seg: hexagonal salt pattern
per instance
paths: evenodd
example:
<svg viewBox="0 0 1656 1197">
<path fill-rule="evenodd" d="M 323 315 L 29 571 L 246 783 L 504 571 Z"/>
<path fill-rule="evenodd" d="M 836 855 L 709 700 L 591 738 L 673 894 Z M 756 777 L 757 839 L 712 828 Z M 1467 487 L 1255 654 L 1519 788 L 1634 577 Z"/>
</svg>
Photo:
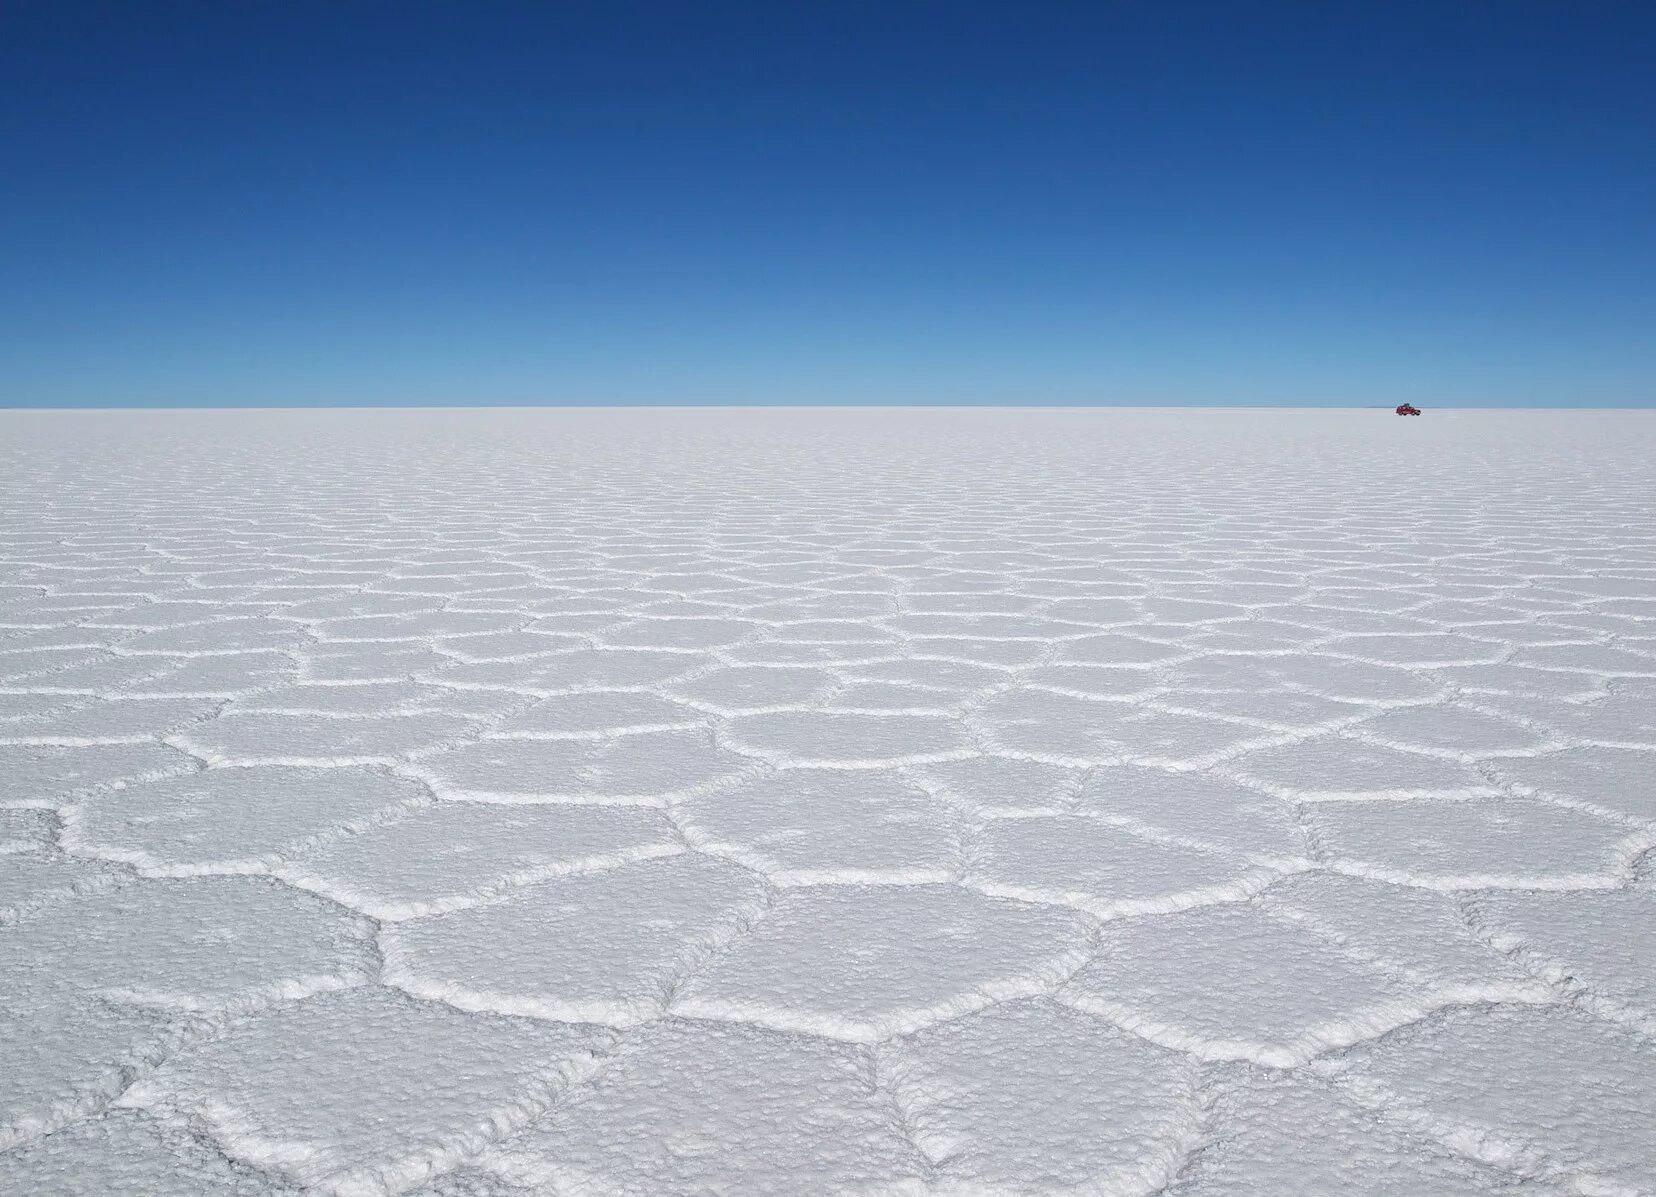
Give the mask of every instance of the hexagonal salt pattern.
<svg viewBox="0 0 1656 1197">
<path fill-rule="evenodd" d="M 1074 971 L 1086 958 L 1086 925 L 1079 916 L 1060 909 L 987 897 L 948 884 L 874 887 L 822 886 L 788 892 L 745 938 L 713 960 L 680 990 L 672 1009 L 683 1016 L 737 1021 L 867 1043 L 987 1006 L 1002 998 L 1043 991 Z"/>
<path fill-rule="evenodd" d="M 77 1123 L 21 1148 L 6 1158 L 7 1179 L 19 1193 L 55 1194 L 64 1197 L 107 1197 L 111 1194 L 166 1193 L 184 1197 L 250 1197 L 288 1190 L 267 1173 L 241 1165 L 179 1129 L 168 1127 L 139 1112 L 118 1109 L 97 1120 Z"/>
<path fill-rule="evenodd" d="M 1656 1139 L 1627 1131 L 1634 1125 L 1648 1125 L 1648 1114 L 1656 1102 L 1656 1047 L 1647 1039 L 1569 1008 L 1465 1008 L 1366 1046 L 1341 1063 L 1335 1076 L 1354 1099 L 1410 1129 L 1514 1175 L 1567 1182 L 1583 1192 L 1648 1192 L 1656 1163 Z"/>
<path fill-rule="evenodd" d="M 524 886 L 483 905 L 389 928 L 380 939 L 386 953 L 385 979 L 412 993 L 468 1010 L 490 1010 L 567 1021 L 626 1026 L 659 1017 L 682 981 L 702 962 L 741 933 L 768 905 L 768 895 L 759 878 L 712 858 L 687 853 Z M 525 941 L 542 945 L 532 953 L 522 951 Z"/>
<path fill-rule="evenodd" d="M 865 1050 L 826 1039 L 788 1034 L 751 1026 L 672 1021 L 641 1030 L 629 1050 L 593 1076 L 587 1086 L 540 1121 L 484 1157 L 486 1165 L 532 1192 L 598 1191 L 689 1196 L 712 1192 L 856 1192 L 917 1178 L 925 1165 L 880 1087 Z"/>
<path fill-rule="evenodd" d="M 1043 998 L 1008 1002 L 976 1016 L 943 1023 L 902 1038 L 875 1053 L 876 1075 L 890 1086 L 906 1124 L 944 1187 L 1013 1192 L 1098 1192 L 1151 1190 L 1170 1181 L 1200 1136 L 1199 1070 L 1191 1059 Z"/>
<path fill-rule="evenodd" d="M 1221 1078 L 1214 1086 L 1208 1143 L 1195 1155 L 1180 1182 L 1165 1190 L 1171 1197 L 1285 1197 L 1289 1194 L 1340 1194 L 1349 1197 L 1522 1197 L 1529 1194 L 1563 1197 L 1575 1191 L 1568 1186 L 1512 1175 L 1480 1161 L 1469 1160 L 1418 1130 L 1392 1125 L 1379 1113 L 1363 1109 L 1333 1085 L 1301 1073 L 1255 1070 Z"/>
<path fill-rule="evenodd" d="M 324 1191 L 402 1190 L 448 1169 L 509 1127 L 526 1125 L 545 1110 L 607 1042 L 601 1033 L 577 1026 L 488 1015 L 466 1015 L 442 1005 L 401 1000 L 381 989 L 366 989 L 303 1001 L 180 1052 L 122 1094 L 118 1104 L 199 1122 L 225 1155 Z M 269 1086 L 262 1074 L 281 1069 L 292 1084 Z"/>
<path fill-rule="evenodd" d="M 420 1194 L 424 1197 L 703 1193 L 1520 1195 L 1655 1193 L 1656 1025 L 1656 418 L 1644 414 L 1434 413 L 1415 423 L 1362 412 L 619 412 L 0 413 L 0 1193 Z"/>
</svg>

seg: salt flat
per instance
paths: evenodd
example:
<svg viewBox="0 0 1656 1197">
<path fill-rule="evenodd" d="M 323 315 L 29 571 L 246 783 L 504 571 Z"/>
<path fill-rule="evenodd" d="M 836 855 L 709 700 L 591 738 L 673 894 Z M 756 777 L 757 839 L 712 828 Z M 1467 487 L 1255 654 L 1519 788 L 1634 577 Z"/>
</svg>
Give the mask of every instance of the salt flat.
<svg viewBox="0 0 1656 1197">
<path fill-rule="evenodd" d="M 737 1193 L 1632 1194 L 1656 1189 L 1656 412 L 1552 412 L 861 410 L 0 412 L 0 1193 L 675 1194 Z"/>
</svg>

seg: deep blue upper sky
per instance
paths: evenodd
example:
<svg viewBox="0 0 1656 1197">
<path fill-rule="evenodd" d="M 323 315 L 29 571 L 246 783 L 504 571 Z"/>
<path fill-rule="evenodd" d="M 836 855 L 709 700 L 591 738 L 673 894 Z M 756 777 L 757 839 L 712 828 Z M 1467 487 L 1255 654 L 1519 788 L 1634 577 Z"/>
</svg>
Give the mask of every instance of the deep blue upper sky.
<svg viewBox="0 0 1656 1197">
<path fill-rule="evenodd" d="M 79 4 L 6 5 L 0 31 L 0 403 L 133 405 L 778 402 L 1656 404 L 1656 7 L 1646 2 L 907 4 Z"/>
</svg>

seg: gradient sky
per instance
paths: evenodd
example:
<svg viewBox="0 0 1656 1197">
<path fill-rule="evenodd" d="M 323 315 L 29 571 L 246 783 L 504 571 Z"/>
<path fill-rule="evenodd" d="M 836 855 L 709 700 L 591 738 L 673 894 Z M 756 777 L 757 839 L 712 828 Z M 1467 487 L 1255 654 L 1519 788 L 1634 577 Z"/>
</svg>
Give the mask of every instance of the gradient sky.
<svg viewBox="0 0 1656 1197">
<path fill-rule="evenodd" d="M 1575 2 L 998 4 L 82 4 L 5 5 L 0 44 L 0 403 L 17 406 L 458 403 L 1176 403 L 1656 405 L 1656 4 Z"/>
</svg>

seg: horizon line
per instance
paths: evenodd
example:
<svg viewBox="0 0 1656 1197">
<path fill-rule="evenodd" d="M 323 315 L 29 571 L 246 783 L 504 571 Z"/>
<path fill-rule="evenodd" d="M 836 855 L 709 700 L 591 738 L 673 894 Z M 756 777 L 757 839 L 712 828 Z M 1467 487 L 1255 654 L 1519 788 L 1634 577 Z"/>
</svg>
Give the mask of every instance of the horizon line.
<svg viewBox="0 0 1656 1197">
<path fill-rule="evenodd" d="M 700 411 L 845 411 L 871 409 L 894 411 L 1231 411 L 1393 411 L 1400 405 L 1377 401 L 1370 404 L 1298 404 L 1294 402 L 1237 402 L 1230 404 L 1099 402 L 979 402 L 975 401 L 903 402 L 623 402 L 588 404 L 584 402 L 481 402 L 474 404 L 443 402 L 367 402 L 363 404 L 280 404 L 271 401 L 248 404 L 14 404 L 0 401 L 0 412 L 176 412 L 435 411 L 674 411 L 691 408 Z M 1633 404 L 1434 404 L 1423 406 L 1415 398 L 1405 400 L 1424 411 L 1479 412 L 1625 412 L 1656 411 L 1656 401 Z"/>
</svg>

